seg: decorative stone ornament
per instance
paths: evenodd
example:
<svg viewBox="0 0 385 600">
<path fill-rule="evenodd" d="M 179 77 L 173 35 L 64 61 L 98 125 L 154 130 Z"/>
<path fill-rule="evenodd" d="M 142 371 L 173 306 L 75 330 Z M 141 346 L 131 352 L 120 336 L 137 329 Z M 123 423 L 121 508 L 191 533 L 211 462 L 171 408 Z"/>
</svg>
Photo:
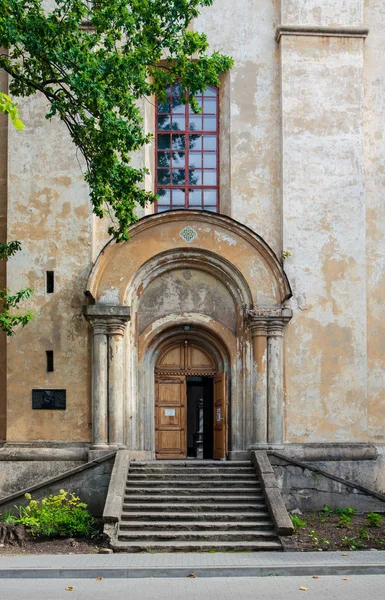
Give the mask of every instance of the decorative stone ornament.
<svg viewBox="0 0 385 600">
<path fill-rule="evenodd" d="M 185 226 L 180 233 L 180 237 L 185 241 L 188 243 L 192 242 L 196 238 L 198 234 L 197 233 L 192 227 L 188 226 Z"/>
</svg>

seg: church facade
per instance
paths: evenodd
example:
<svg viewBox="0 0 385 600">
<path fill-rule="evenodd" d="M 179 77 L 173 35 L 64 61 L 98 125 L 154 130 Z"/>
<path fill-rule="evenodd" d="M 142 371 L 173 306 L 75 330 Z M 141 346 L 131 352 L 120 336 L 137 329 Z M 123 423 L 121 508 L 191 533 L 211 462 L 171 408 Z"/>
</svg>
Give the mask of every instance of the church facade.
<svg viewBox="0 0 385 600">
<path fill-rule="evenodd" d="M 128 448 L 133 459 L 244 458 L 254 448 L 273 448 L 301 460 L 330 461 L 329 469 L 385 492 L 385 327 L 383 315 L 385 296 L 385 182 L 384 123 L 385 103 L 385 8 L 380 0 L 215 0 L 213 7 L 204 9 L 192 27 L 207 34 L 211 48 L 232 55 L 235 66 L 222 77 L 220 89 L 208 88 L 198 97 L 203 113 L 195 116 L 181 101 L 177 83 L 169 89 L 166 104 L 143 100 L 142 109 L 145 129 L 154 134 L 154 143 L 135 155 L 133 164 L 150 169 L 144 185 L 158 193 L 159 201 L 141 212 L 128 241 L 119 245 L 107 238 L 107 223 L 92 216 L 87 190 L 65 127 L 57 120 L 45 121 L 46 103 L 37 96 L 18 103 L 27 130 L 18 133 L 2 116 L 0 218 L 3 239 L 22 241 L 22 249 L 1 273 L 1 284 L 13 291 L 29 285 L 35 292 L 28 306 L 36 312 L 32 322 L 13 337 L 0 339 L 0 461 L 31 465 L 37 461 L 46 475 L 118 448 Z"/>
</svg>

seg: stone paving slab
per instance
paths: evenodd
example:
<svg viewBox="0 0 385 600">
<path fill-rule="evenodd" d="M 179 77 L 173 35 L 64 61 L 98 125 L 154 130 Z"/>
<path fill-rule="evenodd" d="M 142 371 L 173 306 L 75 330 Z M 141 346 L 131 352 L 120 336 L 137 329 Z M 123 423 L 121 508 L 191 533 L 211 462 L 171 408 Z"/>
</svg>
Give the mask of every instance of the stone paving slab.
<svg viewBox="0 0 385 600">
<path fill-rule="evenodd" d="M 58 578 L 69 577 L 82 579 L 99 577 L 112 578 L 186 577 L 192 572 L 197 577 L 260 577 L 274 574 L 290 576 L 307 575 L 322 575 L 385 574 L 385 551 L 368 551 L 366 552 L 311 552 L 307 553 L 293 552 L 207 553 L 170 554 L 166 553 L 150 554 L 128 554 L 98 555 L 94 554 L 76 555 L 40 555 L 18 556 L 0 556 L 0 578 Z"/>
<path fill-rule="evenodd" d="M 27 579 L 1 579 L 0 598 L 6 600 L 125 600 L 133 599 L 142 600 L 282 600 L 359 600 L 366 598 L 373 600 L 384 600 L 385 576 L 368 576 L 336 577 L 303 577 L 224 578 L 202 579 L 114 579 L 110 580 L 60 579 L 33 580 Z"/>
</svg>

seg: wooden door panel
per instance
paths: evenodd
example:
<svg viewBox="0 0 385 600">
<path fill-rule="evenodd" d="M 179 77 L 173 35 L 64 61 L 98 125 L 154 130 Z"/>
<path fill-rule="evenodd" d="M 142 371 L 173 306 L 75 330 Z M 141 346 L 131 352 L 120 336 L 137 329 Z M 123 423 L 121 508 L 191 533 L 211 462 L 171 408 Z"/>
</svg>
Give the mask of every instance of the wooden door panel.
<svg viewBox="0 0 385 600">
<path fill-rule="evenodd" d="M 159 376 L 156 380 L 155 390 L 156 394 L 155 412 L 156 458 L 163 459 L 186 458 L 187 452 L 187 425 L 186 420 L 187 416 L 186 379 L 184 376 Z"/>
<path fill-rule="evenodd" d="M 227 454 L 228 439 L 228 423 L 227 414 L 228 396 L 227 377 L 226 373 L 219 373 L 214 378 L 214 426 L 213 455 L 214 459 L 220 459 L 225 458 Z"/>
</svg>

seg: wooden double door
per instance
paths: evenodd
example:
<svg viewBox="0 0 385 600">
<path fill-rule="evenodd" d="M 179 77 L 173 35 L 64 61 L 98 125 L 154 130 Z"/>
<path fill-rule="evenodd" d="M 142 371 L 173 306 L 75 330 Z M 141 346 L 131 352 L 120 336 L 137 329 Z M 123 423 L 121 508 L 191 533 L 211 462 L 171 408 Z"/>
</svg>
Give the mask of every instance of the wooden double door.
<svg viewBox="0 0 385 600">
<path fill-rule="evenodd" d="M 156 459 L 187 459 L 187 374 L 176 375 L 157 375 L 155 385 L 155 425 Z M 227 454 L 228 428 L 227 406 L 228 402 L 227 385 L 227 378 L 225 373 L 220 373 L 213 376 L 213 459 L 225 459 Z"/>
</svg>

